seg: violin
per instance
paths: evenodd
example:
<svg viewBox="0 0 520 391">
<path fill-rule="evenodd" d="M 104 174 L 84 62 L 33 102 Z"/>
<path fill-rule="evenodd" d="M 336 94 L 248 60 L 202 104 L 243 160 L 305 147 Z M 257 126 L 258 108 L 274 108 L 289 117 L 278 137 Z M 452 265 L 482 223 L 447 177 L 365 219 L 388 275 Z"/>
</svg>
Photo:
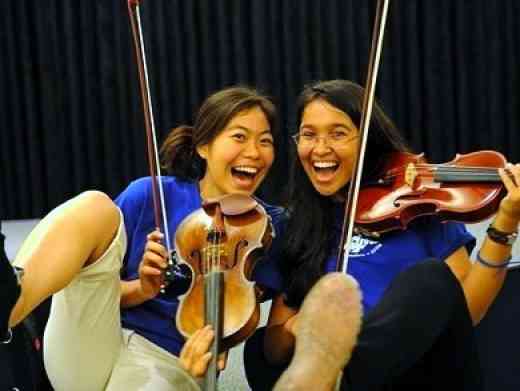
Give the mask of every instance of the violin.
<svg viewBox="0 0 520 391">
<path fill-rule="evenodd" d="M 187 338 L 206 324 L 205 317 L 204 304 L 214 301 L 223 303 L 223 315 L 222 348 L 226 350 L 242 341 L 253 332 L 258 322 L 258 305 L 253 282 L 249 280 L 256 261 L 261 257 L 272 241 L 272 227 L 265 211 L 254 198 L 238 195 L 228 195 L 217 201 L 205 202 L 202 207 L 185 218 L 178 227 L 175 237 L 175 247 L 178 260 L 189 267 L 193 275 L 190 289 L 179 298 L 180 303 L 178 309 L 176 319 L 179 331 Z M 205 300 L 204 283 L 214 279 L 223 280 L 222 292 L 219 288 L 216 297 L 211 300 Z"/>
<path fill-rule="evenodd" d="M 179 332 L 188 339 L 193 333 L 207 324 L 211 324 L 215 335 L 211 350 L 213 363 L 207 369 L 205 389 L 213 389 L 211 382 L 216 382 L 216 359 L 219 352 L 227 350 L 249 337 L 257 327 L 260 316 L 260 311 L 254 284 L 250 279 L 254 266 L 271 244 L 273 236 L 270 220 L 264 209 L 251 197 L 239 195 L 229 195 L 217 200 L 205 202 L 202 207 L 185 218 L 178 227 L 175 236 L 175 249 L 179 264 L 188 266 L 192 274 L 191 285 L 187 292 L 179 298 L 180 303 L 176 315 L 176 322 Z"/>
<path fill-rule="evenodd" d="M 507 162 L 504 156 L 497 152 L 486 150 L 456 156 L 452 161 L 440 164 L 428 164 L 422 153 L 418 155 L 402 152 L 392 154 L 377 179 L 361 184 L 355 222 L 357 229 L 372 236 L 398 229 L 405 229 L 410 222 L 418 217 L 428 215 L 436 215 L 443 221 L 451 220 L 467 223 L 474 223 L 488 218 L 497 211 L 501 199 L 505 196 L 506 192 L 497 170 L 506 166 Z"/>
</svg>

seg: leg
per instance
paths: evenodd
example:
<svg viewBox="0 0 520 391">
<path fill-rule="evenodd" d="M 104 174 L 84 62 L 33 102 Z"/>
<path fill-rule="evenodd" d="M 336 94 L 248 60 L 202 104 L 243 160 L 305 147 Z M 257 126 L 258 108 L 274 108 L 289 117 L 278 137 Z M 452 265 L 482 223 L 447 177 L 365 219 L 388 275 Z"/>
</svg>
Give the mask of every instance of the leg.
<svg viewBox="0 0 520 391">
<path fill-rule="evenodd" d="M 479 390 L 479 377 L 473 364 L 474 358 L 471 354 L 472 337 L 473 329 L 461 286 L 447 265 L 440 261 L 430 260 L 414 266 L 400 274 L 389 288 L 378 305 L 366 315 L 360 335 L 351 359 L 344 371 L 343 385 L 347 391 L 366 390 L 381 390 L 385 386 L 393 384 L 413 385 L 421 389 L 429 389 L 430 383 L 440 371 L 440 367 L 445 368 L 453 376 L 439 375 L 460 389 Z M 468 375 L 469 370 L 475 375 L 472 381 Z"/>
<path fill-rule="evenodd" d="M 351 356 L 361 324 L 362 311 L 361 304 L 361 296 L 357 282 L 352 278 L 341 273 L 331 273 L 321 278 L 311 290 L 305 299 L 300 310 L 296 336 L 295 352 L 290 365 L 276 384 L 274 390 L 332 390 L 341 371 Z"/>
<path fill-rule="evenodd" d="M 200 391 L 200 387 L 197 381 L 187 372 L 180 366 L 179 359 L 175 356 L 164 350 L 133 331 L 125 330 L 125 343 L 116 362 L 105 391 L 112 391 L 128 390 L 137 391 Z"/>
<path fill-rule="evenodd" d="M 50 296 L 67 286 L 85 265 L 90 264 L 102 255 L 112 240 L 118 228 L 120 218 L 118 209 L 106 195 L 98 192 L 86 192 L 65 203 L 54 210 L 42 220 L 30 234 L 20 249 L 15 260 L 15 264 L 24 268 L 24 275 L 21 285 L 21 295 L 10 315 L 9 326 L 14 326 L 24 319 L 37 305 Z"/>
</svg>

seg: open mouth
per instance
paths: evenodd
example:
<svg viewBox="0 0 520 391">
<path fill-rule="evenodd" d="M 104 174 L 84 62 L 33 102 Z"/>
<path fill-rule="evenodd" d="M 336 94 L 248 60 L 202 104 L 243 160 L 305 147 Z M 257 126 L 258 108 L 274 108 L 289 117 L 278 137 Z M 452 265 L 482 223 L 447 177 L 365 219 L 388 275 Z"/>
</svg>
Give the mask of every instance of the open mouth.
<svg viewBox="0 0 520 391">
<path fill-rule="evenodd" d="M 252 186 L 255 182 L 255 180 L 260 171 L 258 168 L 249 166 L 237 166 L 231 168 L 231 172 L 233 177 L 238 184 L 243 187 L 248 187 Z"/>
<path fill-rule="evenodd" d="M 312 166 L 316 174 L 321 175 L 328 175 L 326 176 L 332 175 L 337 171 L 339 167 L 339 163 L 331 161 L 322 161 L 318 162 L 314 162 Z"/>
</svg>

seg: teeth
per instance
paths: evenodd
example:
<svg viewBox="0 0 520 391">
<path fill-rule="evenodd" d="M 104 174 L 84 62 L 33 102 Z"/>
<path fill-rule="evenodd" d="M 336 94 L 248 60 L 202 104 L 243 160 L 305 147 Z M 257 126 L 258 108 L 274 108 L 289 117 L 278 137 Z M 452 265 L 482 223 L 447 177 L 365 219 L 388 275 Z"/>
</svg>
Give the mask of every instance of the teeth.
<svg viewBox="0 0 520 391">
<path fill-rule="evenodd" d="M 234 168 L 236 171 L 254 175 L 256 175 L 258 171 L 258 169 L 254 167 L 241 166 L 235 167 Z"/>
<path fill-rule="evenodd" d="M 335 162 L 326 162 L 322 161 L 324 162 L 314 162 L 313 165 L 316 168 L 328 168 L 335 167 L 339 164 Z"/>
</svg>

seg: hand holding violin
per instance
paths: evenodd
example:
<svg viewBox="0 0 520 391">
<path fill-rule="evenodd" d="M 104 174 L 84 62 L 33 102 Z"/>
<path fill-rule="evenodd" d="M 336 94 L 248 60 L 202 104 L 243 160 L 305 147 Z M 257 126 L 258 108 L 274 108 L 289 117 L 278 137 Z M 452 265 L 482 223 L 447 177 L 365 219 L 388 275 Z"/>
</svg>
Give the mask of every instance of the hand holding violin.
<svg viewBox="0 0 520 391">
<path fill-rule="evenodd" d="M 197 330 L 186 342 L 179 356 L 181 366 L 195 378 L 201 378 L 205 376 L 212 354 L 209 349 L 214 337 L 214 333 L 210 326 L 208 325 L 201 329 Z M 225 367 L 227 359 L 227 351 L 219 355 L 218 366 L 219 370 L 223 370 Z"/>
<path fill-rule="evenodd" d="M 512 165 L 514 164 L 508 164 L 504 169 L 500 169 L 499 174 L 505 187 L 507 190 L 507 194 L 500 203 L 499 212 L 503 218 L 508 218 L 511 222 L 513 224 L 517 225 L 520 220 L 520 164 Z"/>
<path fill-rule="evenodd" d="M 148 300 L 153 298 L 159 294 L 162 285 L 164 281 L 164 275 L 163 273 L 167 266 L 167 251 L 160 241 L 163 239 L 163 234 L 156 230 L 148 234 L 144 253 L 139 268 L 139 278 L 141 287 L 140 287 L 142 296 Z"/>
</svg>

